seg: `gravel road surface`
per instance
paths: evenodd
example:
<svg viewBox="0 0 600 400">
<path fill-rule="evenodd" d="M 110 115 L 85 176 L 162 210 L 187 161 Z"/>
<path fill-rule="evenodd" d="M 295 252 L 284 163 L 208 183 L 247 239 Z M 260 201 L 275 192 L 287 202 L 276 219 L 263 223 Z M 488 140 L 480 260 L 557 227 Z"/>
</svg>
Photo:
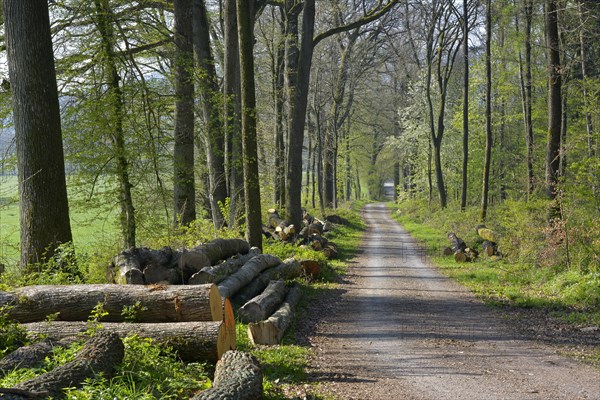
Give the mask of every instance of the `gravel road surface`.
<svg viewBox="0 0 600 400">
<path fill-rule="evenodd" d="M 309 339 L 315 351 L 310 376 L 313 381 L 319 382 L 320 390 L 340 399 L 436 399 L 513 399 L 517 400 L 538 399 L 600 399 L 600 370 L 557 354 L 556 348 L 520 336 L 512 326 L 502 319 L 498 311 L 487 307 L 464 288 L 441 275 L 429 265 L 409 235 L 390 218 L 388 209 L 383 204 L 371 204 L 364 209 L 364 216 L 367 226 L 360 255 L 352 264 L 339 291 L 339 301 L 323 307 L 324 316 L 320 317 Z"/>
</svg>

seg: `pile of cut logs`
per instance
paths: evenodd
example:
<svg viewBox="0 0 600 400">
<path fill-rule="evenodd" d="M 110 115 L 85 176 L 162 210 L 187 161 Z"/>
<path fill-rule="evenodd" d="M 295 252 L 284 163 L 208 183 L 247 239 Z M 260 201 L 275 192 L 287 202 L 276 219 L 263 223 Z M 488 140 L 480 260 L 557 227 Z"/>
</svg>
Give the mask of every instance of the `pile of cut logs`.
<svg viewBox="0 0 600 400">
<path fill-rule="evenodd" d="M 249 247 L 246 242 L 236 239 L 217 239 L 189 250 L 168 250 L 130 249 L 116 256 L 109 268 L 111 277 L 117 281 L 134 284 L 141 282 L 148 282 L 150 276 L 162 276 L 164 280 L 161 284 L 173 283 L 175 275 L 182 276 L 181 281 L 188 283 L 190 288 L 196 285 L 215 284 L 221 298 L 225 299 L 224 313 L 232 315 L 226 321 L 233 320 L 233 305 L 238 311 L 238 315 L 243 322 L 250 323 L 249 332 L 251 341 L 257 344 L 277 344 L 292 322 L 294 308 L 301 298 L 301 290 L 296 285 L 289 288 L 284 281 L 289 281 L 304 275 L 313 275 L 318 272 L 318 262 L 310 260 L 298 261 L 292 258 L 283 261 L 273 255 L 261 254 L 259 249 Z M 154 274 L 157 270 L 174 271 L 161 274 Z M 164 254 L 171 254 L 170 260 Z"/>
<path fill-rule="evenodd" d="M 455 262 L 468 262 L 473 261 L 477 258 L 479 254 L 476 250 L 469 246 L 462 239 L 452 232 L 447 235 L 451 245 L 444 250 L 444 255 L 448 256 L 454 254 Z M 501 254 L 498 250 L 497 239 L 497 234 L 493 231 L 484 225 L 478 225 L 476 228 L 476 232 L 483 241 L 482 243 L 483 253 L 487 256 L 493 259 L 501 256 Z"/>
<path fill-rule="evenodd" d="M 293 225 L 282 219 L 276 209 L 268 209 L 268 225 L 263 227 L 263 233 L 266 238 L 291 243 L 312 247 L 314 250 L 323 252 L 328 259 L 336 258 L 338 255 L 338 249 L 337 245 L 326 238 L 328 232 L 332 230 L 335 224 L 344 224 L 345 222 L 341 217 L 334 215 L 325 217 L 325 220 L 321 220 L 304 211 L 303 220 L 304 226 L 299 230 Z"/>
</svg>

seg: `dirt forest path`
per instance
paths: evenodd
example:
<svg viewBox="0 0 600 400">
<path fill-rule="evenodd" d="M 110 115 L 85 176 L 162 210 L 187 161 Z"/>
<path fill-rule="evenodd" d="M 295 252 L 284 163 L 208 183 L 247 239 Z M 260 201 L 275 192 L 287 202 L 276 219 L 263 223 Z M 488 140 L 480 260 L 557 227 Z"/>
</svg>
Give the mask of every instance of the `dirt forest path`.
<svg viewBox="0 0 600 400">
<path fill-rule="evenodd" d="M 330 393 L 339 399 L 450 399 L 518 399 L 600 399 L 600 371 L 557 354 L 555 349 L 518 336 L 502 319 L 497 311 L 487 307 L 461 286 L 444 277 L 426 263 L 411 237 L 396 223 L 391 220 L 388 209 L 383 204 L 371 204 L 364 209 L 364 216 L 367 227 L 359 257 L 353 262 L 342 286 L 339 301 L 328 306 L 309 339 L 314 349 L 310 379 L 320 383 L 321 390 Z"/>
</svg>

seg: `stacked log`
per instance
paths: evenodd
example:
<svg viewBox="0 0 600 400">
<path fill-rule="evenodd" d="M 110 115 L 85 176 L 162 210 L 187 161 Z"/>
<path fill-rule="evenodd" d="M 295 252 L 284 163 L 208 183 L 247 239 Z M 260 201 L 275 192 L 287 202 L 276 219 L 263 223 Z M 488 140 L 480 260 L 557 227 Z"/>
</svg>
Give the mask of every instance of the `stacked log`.
<svg viewBox="0 0 600 400">
<path fill-rule="evenodd" d="M 226 351 L 230 350 L 232 345 L 228 333 L 227 327 L 223 321 L 203 321 L 168 323 L 124 323 L 102 322 L 98 325 L 81 321 L 46 321 L 22 324 L 31 337 L 57 341 L 72 337 L 82 336 L 91 328 L 112 333 L 122 338 L 134 335 L 151 339 L 155 342 L 163 345 L 172 347 L 183 361 L 190 362 L 216 362 Z"/>
<path fill-rule="evenodd" d="M 451 249 L 454 254 L 455 262 L 461 262 L 474 261 L 477 257 L 478 253 L 473 249 L 467 246 L 465 242 L 461 238 L 457 237 L 455 233 L 452 232 L 448 234 L 448 238 L 451 244 Z"/>
<path fill-rule="evenodd" d="M 260 254 L 260 249 L 256 248 L 252 248 L 246 255 L 239 255 L 231 257 L 219 264 L 202 268 L 200 271 L 191 276 L 188 284 L 195 284 L 218 283 L 220 282 L 237 270 L 253 257 Z"/>
<path fill-rule="evenodd" d="M 46 339 L 40 342 L 20 347 L 0 359 L 0 377 L 16 369 L 32 368 L 42 363 L 48 355 L 50 355 L 55 347 L 67 347 L 78 339 L 72 337 L 56 342 Z"/>
<path fill-rule="evenodd" d="M 500 255 L 498 249 L 497 240 L 497 234 L 493 231 L 484 225 L 477 225 L 476 230 L 477 234 L 484 240 L 482 244 L 484 254 L 485 254 L 489 257 Z"/>
<path fill-rule="evenodd" d="M 280 306 L 268 319 L 255 323 L 248 324 L 248 333 L 250 340 L 253 344 L 274 345 L 278 344 L 281 340 L 285 332 L 291 324 L 293 317 L 293 312 L 301 297 L 302 293 L 298 286 L 293 286 L 288 292 L 284 302 Z"/>
<path fill-rule="evenodd" d="M 252 258 L 237 271 L 218 284 L 218 289 L 222 298 L 230 298 L 242 288 L 248 284 L 263 271 L 269 268 L 279 265 L 281 261 L 278 257 L 267 254 L 262 254 Z"/>
<path fill-rule="evenodd" d="M 246 400 L 259 400 L 263 398 L 262 385 L 262 372 L 259 364 L 256 358 L 248 353 L 236 351 L 230 351 L 225 354 L 217 364 L 212 388 L 204 391 L 192 398 L 192 400 L 221 400 L 225 399 Z"/>
<path fill-rule="evenodd" d="M 8 317 L 20 323 L 42 321 L 52 314 L 54 319 L 69 321 L 87 321 L 93 309 L 100 303 L 108 314 L 103 320 L 114 322 L 123 322 L 126 316 L 122 314 L 124 307 L 134 307 L 136 322 L 158 322 L 211 321 L 219 321 L 223 318 L 221 297 L 215 284 L 169 286 L 161 285 L 137 286 L 106 284 L 83 284 L 79 285 L 42 285 L 21 287 L 9 292 L 0 292 L 0 303 L 12 306 L 6 311 Z"/>
<path fill-rule="evenodd" d="M 159 283 L 178 284 L 187 283 L 192 276 L 203 268 L 208 267 L 237 254 L 247 254 L 250 250 L 250 246 L 246 241 L 239 239 L 216 239 L 210 242 L 188 249 L 174 250 L 168 247 L 157 250 L 152 250 L 145 248 L 134 248 L 126 250 L 115 256 L 107 271 L 109 280 L 115 283 L 124 284 L 146 284 Z"/>
<path fill-rule="evenodd" d="M 284 281 L 280 280 L 270 282 L 262 293 L 244 304 L 239 310 L 239 315 L 242 322 L 247 323 L 256 322 L 264 320 L 270 316 L 284 300 L 287 293 L 288 289 Z"/>
<path fill-rule="evenodd" d="M 272 280 L 290 280 L 302 276 L 302 268 L 299 262 L 293 258 L 290 258 L 285 260 L 280 264 L 272 268 L 267 269 L 256 277 L 248 284 L 239 290 L 232 298 L 234 304 L 241 306 L 262 292 Z"/>
<path fill-rule="evenodd" d="M 274 234 L 276 234 L 271 237 L 279 237 L 283 241 L 288 241 L 293 240 L 296 233 L 296 228 L 293 224 L 289 224 L 288 222 L 282 219 L 276 209 L 269 209 L 268 211 L 269 215 L 268 220 L 268 224 L 270 228 L 274 229 Z"/>
</svg>

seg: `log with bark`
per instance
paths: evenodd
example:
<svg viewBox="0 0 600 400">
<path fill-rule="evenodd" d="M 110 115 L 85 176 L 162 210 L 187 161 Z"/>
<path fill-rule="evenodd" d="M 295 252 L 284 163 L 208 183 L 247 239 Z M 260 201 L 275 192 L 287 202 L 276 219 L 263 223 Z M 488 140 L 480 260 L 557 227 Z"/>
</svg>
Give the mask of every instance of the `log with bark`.
<svg viewBox="0 0 600 400">
<path fill-rule="evenodd" d="M 145 282 L 139 255 L 137 254 L 136 249 L 129 249 L 115 256 L 107 271 L 107 277 L 109 281 L 121 284 L 136 284 L 143 285 Z"/>
<path fill-rule="evenodd" d="M 224 239 L 218 238 L 206 243 L 195 247 L 190 251 L 199 252 L 204 252 L 208 257 L 211 265 L 213 265 L 220 261 L 228 258 L 237 254 L 247 254 L 250 250 L 250 246 L 247 241 L 240 239 Z"/>
<path fill-rule="evenodd" d="M 249 283 L 264 270 L 280 264 L 281 260 L 275 256 L 267 254 L 261 254 L 252 258 L 247 262 L 237 271 L 218 284 L 218 288 L 219 292 L 223 298 L 230 298 L 241 289 L 241 288 Z"/>
<path fill-rule="evenodd" d="M 31 337 L 44 337 L 50 340 L 60 340 L 64 338 L 83 335 L 91 328 L 114 333 L 123 338 L 128 336 L 137 335 L 144 338 L 149 338 L 159 344 L 171 347 L 184 362 L 216 362 L 224 352 L 230 349 L 232 342 L 228 336 L 228 332 L 224 322 L 220 321 L 181 322 L 173 323 L 103 323 L 98 324 L 78 321 L 46 321 L 24 324 L 23 326 Z"/>
<path fill-rule="evenodd" d="M 158 322 L 222 320 L 222 301 L 217 288 L 214 284 L 198 285 L 166 286 L 159 285 L 149 286 L 103 284 L 83 285 L 43 285 L 22 287 L 9 292 L 0 292 L 0 303 L 12 306 L 7 311 L 7 316 L 19 322 L 43 321 L 49 315 L 58 313 L 56 320 L 87 321 L 91 312 L 100 302 L 108 315 L 102 319 L 108 321 L 123 321 L 127 315 L 121 315 L 125 307 L 131 307 L 135 314 L 135 320 L 139 322 Z"/>
<path fill-rule="evenodd" d="M 106 377 L 110 378 L 116 365 L 122 362 L 124 355 L 124 345 L 117 334 L 107 331 L 98 331 L 86 343 L 76 356 L 74 360 L 36 377 L 18 384 L 15 389 L 36 393 L 44 392 L 56 399 L 64 397 L 63 388 L 78 387 L 87 379 L 101 373 Z"/>
<path fill-rule="evenodd" d="M 238 351 L 229 351 L 223 355 L 222 359 L 217 364 L 212 388 L 204 391 L 193 397 L 192 400 L 259 400 L 263 398 L 262 385 L 262 372 L 259 364 L 256 358 L 250 354 Z"/>
<path fill-rule="evenodd" d="M 268 212 L 269 216 L 268 217 L 268 226 L 274 229 L 281 228 L 281 229 L 289 225 L 288 224 L 287 222 L 281 218 L 277 210 L 275 209 L 269 209 Z"/>
<path fill-rule="evenodd" d="M 42 363 L 47 356 L 52 352 L 55 347 L 66 347 L 73 343 L 78 338 L 73 337 L 54 342 L 49 340 L 45 340 L 18 348 L 0 359 L 0 377 L 13 370 L 23 368 L 32 368 Z"/>
<path fill-rule="evenodd" d="M 284 300 L 287 293 L 288 289 L 283 280 L 277 280 L 269 283 L 263 292 L 246 303 L 239 309 L 238 314 L 243 323 L 252 323 L 264 320 L 272 314 Z"/>
<path fill-rule="evenodd" d="M 248 333 L 250 341 L 254 344 L 275 345 L 280 342 L 285 332 L 292 323 L 294 309 L 301 299 L 302 293 L 298 286 L 293 286 L 289 291 L 283 303 L 267 320 L 249 324 L 248 327 Z"/>
<path fill-rule="evenodd" d="M 322 251 L 328 259 L 333 259 L 338 257 L 339 252 L 338 248 L 336 244 L 330 241 L 323 247 Z"/>
<path fill-rule="evenodd" d="M 191 276 L 188 283 L 193 284 L 220 283 L 220 282 L 237 270 L 253 257 L 260 254 L 260 249 L 256 248 L 252 248 L 246 255 L 239 254 L 231 257 L 219 264 L 202 268 L 200 271 Z"/>
<path fill-rule="evenodd" d="M 495 255 L 499 255 L 497 243 L 497 234 L 493 231 L 484 225 L 477 225 L 476 230 L 477 234 L 484 240 L 482 244 L 483 249 L 484 253 L 489 257 L 491 257 Z"/>
<path fill-rule="evenodd" d="M 451 244 L 451 248 L 454 253 L 455 253 L 459 251 L 464 251 L 467 247 L 466 243 L 455 234 L 455 233 L 452 232 L 448 234 L 448 238 Z"/>
<path fill-rule="evenodd" d="M 290 258 L 285 260 L 277 266 L 267 269 L 255 278 L 248 284 L 238 291 L 232 298 L 233 302 L 237 307 L 241 306 L 262 292 L 271 280 L 290 280 L 301 276 L 302 272 L 302 268 L 299 262 L 293 258 Z"/>
<path fill-rule="evenodd" d="M 468 247 L 463 250 L 460 250 L 454 253 L 454 257 L 456 262 L 462 263 L 463 262 L 471 262 L 475 260 L 479 254 L 474 250 Z"/>
</svg>

